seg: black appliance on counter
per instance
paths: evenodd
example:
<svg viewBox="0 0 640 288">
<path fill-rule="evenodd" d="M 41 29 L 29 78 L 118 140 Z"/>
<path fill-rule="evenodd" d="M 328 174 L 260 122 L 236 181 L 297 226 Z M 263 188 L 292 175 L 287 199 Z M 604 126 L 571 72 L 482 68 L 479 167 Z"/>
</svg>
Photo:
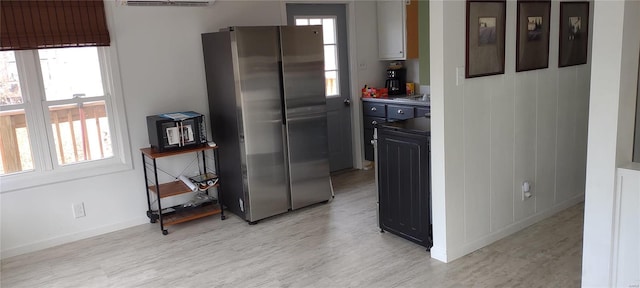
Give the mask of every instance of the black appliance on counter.
<svg viewBox="0 0 640 288">
<path fill-rule="evenodd" d="M 204 120 L 204 115 L 191 111 L 176 112 L 147 116 L 148 133 L 150 146 L 158 152 L 162 152 L 190 148 L 201 146 L 207 143 L 207 138 Z"/>
<path fill-rule="evenodd" d="M 385 86 L 388 90 L 389 95 L 406 95 L 406 68 L 402 67 L 394 66 L 396 67 L 391 67 L 386 71 L 387 75 L 387 80 L 386 78 Z"/>
<path fill-rule="evenodd" d="M 426 247 L 429 251 L 433 244 L 431 208 L 430 147 L 430 117 L 420 117 L 400 121 L 388 122 L 377 124 L 375 134 L 377 177 L 379 214 L 378 219 L 381 232 L 387 231 Z"/>
</svg>

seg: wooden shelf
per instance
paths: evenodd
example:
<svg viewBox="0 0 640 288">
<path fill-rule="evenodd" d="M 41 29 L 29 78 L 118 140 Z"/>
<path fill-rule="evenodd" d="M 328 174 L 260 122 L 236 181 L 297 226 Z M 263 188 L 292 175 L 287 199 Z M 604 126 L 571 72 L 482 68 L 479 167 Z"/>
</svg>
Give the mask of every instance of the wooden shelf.
<svg viewBox="0 0 640 288">
<path fill-rule="evenodd" d="M 159 185 L 160 194 L 159 197 L 162 198 L 178 195 L 191 192 L 193 191 L 187 187 L 182 181 L 173 181 L 175 182 L 170 182 Z M 157 190 L 155 185 L 152 185 L 147 188 L 157 194 Z"/>
<path fill-rule="evenodd" d="M 220 204 L 210 204 L 194 208 L 177 211 L 174 213 L 166 215 L 163 215 L 163 222 L 165 226 L 173 225 L 197 219 L 204 217 L 222 213 L 221 212 Z"/>
<path fill-rule="evenodd" d="M 158 152 L 154 149 L 150 147 L 145 148 L 141 148 L 140 151 L 145 155 L 153 159 L 171 156 L 183 154 L 188 153 L 198 152 L 217 149 L 218 147 L 217 145 L 212 147 L 205 144 L 199 147 L 191 148 L 162 152 Z"/>
<path fill-rule="evenodd" d="M 176 181 L 160 184 L 160 198 L 163 198 L 182 194 L 192 192 L 194 192 L 185 185 L 182 181 Z M 157 194 L 157 191 L 155 185 L 150 185 L 152 186 L 148 186 L 149 190 L 150 190 Z M 215 188 L 219 187 L 219 183 L 217 183 L 208 189 Z"/>
</svg>

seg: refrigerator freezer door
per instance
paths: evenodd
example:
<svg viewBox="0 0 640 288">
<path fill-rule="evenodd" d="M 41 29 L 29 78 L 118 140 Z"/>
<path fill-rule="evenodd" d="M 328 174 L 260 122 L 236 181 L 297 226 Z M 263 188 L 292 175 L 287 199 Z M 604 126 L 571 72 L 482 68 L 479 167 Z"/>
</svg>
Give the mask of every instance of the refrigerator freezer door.
<svg viewBox="0 0 640 288">
<path fill-rule="evenodd" d="M 240 139 L 241 150 L 245 156 L 242 170 L 246 196 L 244 202 L 247 221 L 255 221 L 289 211 L 289 196 L 286 178 L 286 169 L 284 153 L 282 110 L 279 57 L 280 58 L 278 27 L 239 27 L 234 31 L 237 50 L 238 73 L 236 80 L 240 93 L 237 94 L 241 120 L 242 125 Z M 218 73 L 231 73 L 231 71 L 221 71 Z"/>
<path fill-rule="evenodd" d="M 280 30 L 285 111 L 286 117 L 286 138 L 288 143 L 289 177 L 291 193 L 291 208 L 295 209 L 331 199 L 331 190 L 329 172 L 328 147 L 325 88 L 323 39 L 321 26 L 282 26 Z"/>
</svg>

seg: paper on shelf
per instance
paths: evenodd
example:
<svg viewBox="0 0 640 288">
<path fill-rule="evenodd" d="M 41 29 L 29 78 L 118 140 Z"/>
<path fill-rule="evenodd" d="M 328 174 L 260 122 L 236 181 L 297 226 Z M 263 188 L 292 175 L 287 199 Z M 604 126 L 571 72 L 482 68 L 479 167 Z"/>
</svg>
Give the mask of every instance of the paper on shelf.
<svg viewBox="0 0 640 288">
<path fill-rule="evenodd" d="M 201 116 L 201 114 L 191 111 L 186 111 L 184 112 L 177 112 L 160 114 L 161 117 L 167 118 L 171 119 L 175 121 L 181 121 L 187 119 L 196 117 Z"/>
<path fill-rule="evenodd" d="M 183 182 L 193 191 L 195 191 L 197 188 L 197 186 L 190 180 L 185 176 L 180 174 L 179 179 Z"/>
</svg>

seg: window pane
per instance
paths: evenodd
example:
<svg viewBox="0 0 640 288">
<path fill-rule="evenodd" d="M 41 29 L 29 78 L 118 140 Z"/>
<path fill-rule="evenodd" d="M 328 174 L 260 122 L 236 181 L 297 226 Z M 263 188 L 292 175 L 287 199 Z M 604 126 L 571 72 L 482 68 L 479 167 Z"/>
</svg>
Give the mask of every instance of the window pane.
<svg viewBox="0 0 640 288">
<path fill-rule="evenodd" d="M 44 49 L 38 51 L 40 61 L 46 97 L 48 101 L 54 100 L 71 99 L 75 96 L 103 96 L 104 92 L 101 78 L 100 65 L 98 55 L 97 47 L 80 47 L 76 48 Z"/>
<path fill-rule="evenodd" d="M 326 84 L 326 96 L 331 96 L 338 95 L 338 72 L 336 71 L 327 71 L 325 72 Z"/>
<path fill-rule="evenodd" d="M 102 159 L 113 156 L 110 133 L 106 110 L 105 101 L 96 101 L 77 104 L 49 106 L 49 109 L 53 133 L 56 147 L 58 163 L 61 165 L 74 163 L 84 161 Z"/>
<path fill-rule="evenodd" d="M 24 109 L 9 111 L 1 111 L 0 114 L 0 175 L 2 175 L 34 169 L 33 161 Z"/>
<path fill-rule="evenodd" d="M 23 100 L 20 87 L 19 79 L 14 51 L 2 51 L 0 54 L 0 106 L 14 104 L 22 104 Z"/>
<path fill-rule="evenodd" d="M 322 19 L 316 18 L 318 19 L 310 19 L 309 21 L 309 25 L 322 25 Z"/>
<path fill-rule="evenodd" d="M 337 70 L 337 56 L 336 58 L 337 46 L 335 45 L 325 45 L 324 48 L 325 66 L 325 70 Z"/>
<path fill-rule="evenodd" d="M 296 26 L 305 26 L 309 25 L 308 23 L 308 19 L 297 19 L 295 20 L 296 22 Z"/>
<path fill-rule="evenodd" d="M 326 18 L 322 20 L 323 22 L 323 32 L 324 44 L 336 44 L 335 22 L 335 19 L 331 18 Z"/>
</svg>

